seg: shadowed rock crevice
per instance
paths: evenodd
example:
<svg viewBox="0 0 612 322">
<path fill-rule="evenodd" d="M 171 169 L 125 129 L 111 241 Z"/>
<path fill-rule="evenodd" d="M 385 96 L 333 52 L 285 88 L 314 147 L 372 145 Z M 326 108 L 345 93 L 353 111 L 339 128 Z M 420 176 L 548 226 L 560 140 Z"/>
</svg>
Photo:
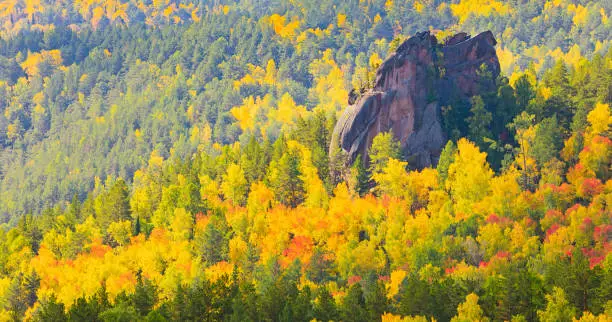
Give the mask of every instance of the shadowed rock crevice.
<svg viewBox="0 0 612 322">
<path fill-rule="evenodd" d="M 335 126 L 330 147 L 330 154 L 335 154 L 339 147 L 346 156 L 346 166 L 352 164 L 357 156 L 361 155 L 367 163 L 369 149 L 375 136 L 382 132 L 392 131 L 396 139 L 400 142 L 404 156 L 411 166 L 419 169 L 437 164 L 441 152 L 448 138 L 442 127 L 441 107 L 446 106 L 458 98 L 467 102 L 469 98 L 494 88 L 496 79 L 501 71 L 495 49 L 496 41 L 491 32 L 487 31 L 473 37 L 463 33 L 459 33 L 447 39 L 444 44 L 439 44 L 436 37 L 427 32 L 418 33 L 399 46 L 395 53 L 383 62 L 377 71 L 374 87 L 364 92 L 359 97 L 360 90 L 353 90 L 349 96 L 349 104 Z M 482 77 L 481 72 L 483 63 L 492 77 Z"/>
</svg>

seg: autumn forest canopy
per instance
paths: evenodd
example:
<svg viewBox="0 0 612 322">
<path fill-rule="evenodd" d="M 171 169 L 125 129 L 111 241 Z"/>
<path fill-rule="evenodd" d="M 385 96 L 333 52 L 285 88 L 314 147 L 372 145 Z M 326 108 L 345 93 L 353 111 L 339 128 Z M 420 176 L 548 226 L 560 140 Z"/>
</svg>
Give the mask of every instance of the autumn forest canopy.
<svg viewBox="0 0 612 322">
<path fill-rule="evenodd" d="M 612 320 L 612 21 L 611 1 L 561 0 L 350 0 L 265 0 L 0 0 L 0 321 L 598 321 Z M 349 162 L 332 142 L 333 129 L 352 98 L 358 99 L 375 85 L 377 68 L 416 32 L 428 31 L 442 42 L 461 31 L 474 35 L 491 30 L 501 71 L 496 78 L 484 65 L 476 73 L 488 83 L 467 100 L 451 99 L 438 109 L 446 143 L 435 165 L 418 168 L 392 132 L 376 134 L 365 157 Z M 446 89 L 430 88 L 428 104 Z"/>
</svg>

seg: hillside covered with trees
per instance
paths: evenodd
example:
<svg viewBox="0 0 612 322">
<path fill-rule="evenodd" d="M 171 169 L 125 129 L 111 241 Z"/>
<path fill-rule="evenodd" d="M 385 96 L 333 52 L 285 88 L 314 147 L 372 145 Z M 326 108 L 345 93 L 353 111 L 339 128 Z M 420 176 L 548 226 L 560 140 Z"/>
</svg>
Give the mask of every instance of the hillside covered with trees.
<svg viewBox="0 0 612 322">
<path fill-rule="evenodd" d="M 612 315 L 612 137 L 611 126 L 612 80 L 612 5 L 607 1 L 462 0 L 458 1 L 182 1 L 10 0 L 0 2 L 0 275 L 0 320 L 70 321 L 218 321 L 430 321 L 608 321 Z M 390 132 L 375 137 L 368 164 L 358 161 L 348 170 L 328 155 L 331 133 L 352 89 L 371 86 L 376 69 L 407 37 L 428 29 L 440 39 L 459 30 L 474 33 L 490 29 L 495 36 L 503 75 L 494 80 L 495 87 L 474 97 L 468 105 L 442 107 L 443 123 L 449 140 L 436 167 L 416 171 L 405 159 Z"/>
</svg>

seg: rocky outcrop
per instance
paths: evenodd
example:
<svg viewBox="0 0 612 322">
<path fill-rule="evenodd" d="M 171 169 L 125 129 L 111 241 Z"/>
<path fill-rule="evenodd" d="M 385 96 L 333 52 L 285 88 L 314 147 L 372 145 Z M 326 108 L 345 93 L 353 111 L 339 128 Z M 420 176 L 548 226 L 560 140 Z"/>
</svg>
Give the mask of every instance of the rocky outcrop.
<svg viewBox="0 0 612 322">
<path fill-rule="evenodd" d="M 452 99 L 467 99 L 495 86 L 494 80 L 499 74 L 500 68 L 495 49 L 496 41 L 491 32 L 487 31 L 472 38 L 464 32 L 447 39 L 444 44 L 439 44 L 436 37 L 427 32 L 419 33 L 407 40 L 386 60 L 382 64 L 377 71 L 374 87 L 366 91 L 353 90 L 349 96 L 349 104 L 335 126 L 329 154 L 334 154 L 340 148 L 347 157 L 346 162 L 351 164 L 359 154 L 368 160 L 368 151 L 374 138 L 378 133 L 391 131 L 401 144 L 402 150 L 410 165 L 416 168 L 421 168 L 437 164 L 441 151 L 447 140 L 442 128 L 441 106 L 447 106 Z M 480 67 L 484 64 L 491 77 L 484 77 Z"/>
</svg>

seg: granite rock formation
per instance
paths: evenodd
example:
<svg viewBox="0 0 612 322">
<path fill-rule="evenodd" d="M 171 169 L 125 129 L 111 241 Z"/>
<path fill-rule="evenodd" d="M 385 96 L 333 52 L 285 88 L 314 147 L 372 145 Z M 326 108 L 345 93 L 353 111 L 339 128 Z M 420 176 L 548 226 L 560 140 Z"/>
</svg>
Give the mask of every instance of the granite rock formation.
<svg viewBox="0 0 612 322">
<path fill-rule="evenodd" d="M 492 33 L 488 31 L 472 37 L 463 32 L 447 39 L 443 44 L 439 44 L 435 36 L 427 32 L 418 33 L 399 46 L 395 53 L 383 62 L 377 71 L 374 87 L 365 91 L 361 90 L 353 90 L 349 96 L 349 104 L 335 127 L 330 148 L 330 154 L 334 154 L 339 148 L 346 154 L 346 161 L 349 166 L 359 154 L 367 161 L 369 149 L 373 139 L 378 133 L 391 131 L 401 144 L 404 156 L 412 167 L 421 168 L 437 164 L 441 151 L 446 143 L 447 139 L 442 127 L 441 108 L 457 97 L 465 100 L 495 86 L 494 80 L 499 74 L 500 68 L 495 49 L 496 41 Z M 483 77 L 481 72 L 483 63 L 492 77 Z"/>
</svg>

